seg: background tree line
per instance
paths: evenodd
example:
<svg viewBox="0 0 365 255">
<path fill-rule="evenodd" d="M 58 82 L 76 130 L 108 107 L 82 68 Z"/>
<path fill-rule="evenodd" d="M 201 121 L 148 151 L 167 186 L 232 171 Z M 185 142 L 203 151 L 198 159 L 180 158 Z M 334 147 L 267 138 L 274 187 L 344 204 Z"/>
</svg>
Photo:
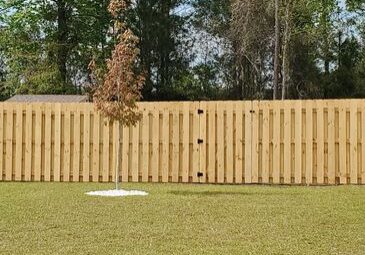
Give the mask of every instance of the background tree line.
<svg viewBox="0 0 365 255">
<path fill-rule="evenodd" d="M 249 99 L 290 98 L 337 98 L 365 96 L 365 0 L 234 0 L 230 1 L 212 0 L 133 0 L 126 16 L 121 17 L 139 38 L 140 55 L 137 66 L 146 73 L 146 83 L 143 89 L 143 100 Z M 0 0 L 0 98 L 5 99 L 16 93 L 25 94 L 59 94 L 90 93 L 91 74 L 88 68 L 90 61 L 94 60 L 100 67 L 109 58 L 116 41 L 113 35 L 113 20 L 107 9 L 110 0 Z"/>
</svg>

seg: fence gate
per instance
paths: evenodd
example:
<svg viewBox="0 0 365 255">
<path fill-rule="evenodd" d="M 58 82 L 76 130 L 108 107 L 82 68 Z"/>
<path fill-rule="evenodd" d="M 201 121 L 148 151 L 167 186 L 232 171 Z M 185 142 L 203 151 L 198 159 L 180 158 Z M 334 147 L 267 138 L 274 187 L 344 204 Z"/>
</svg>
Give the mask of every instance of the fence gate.
<svg viewBox="0 0 365 255">
<path fill-rule="evenodd" d="M 295 101 L 205 102 L 199 102 L 199 138 L 198 142 L 199 162 L 198 172 L 194 174 L 193 182 L 249 184 L 253 183 L 274 184 L 304 184 L 308 185 L 329 184 L 360 184 L 365 182 L 365 100 L 337 100 L 331 101 L 317 100 Z"/>
<path fill-rule="evenodd" d="M 253 127 L 252 124 L 254 111 L 251 102 L 224 101 L 226 102 L 200 102 L 201 115 L 200 116 L 200 132 L 199 134 L 201 138 L 199 147 L 200 153 L 200 177 L 198 181 L 212 183 L 251 183 L 253 179 L 252 162 L 252 151 L 254 147 L 252 136 Z"/>
</svg>

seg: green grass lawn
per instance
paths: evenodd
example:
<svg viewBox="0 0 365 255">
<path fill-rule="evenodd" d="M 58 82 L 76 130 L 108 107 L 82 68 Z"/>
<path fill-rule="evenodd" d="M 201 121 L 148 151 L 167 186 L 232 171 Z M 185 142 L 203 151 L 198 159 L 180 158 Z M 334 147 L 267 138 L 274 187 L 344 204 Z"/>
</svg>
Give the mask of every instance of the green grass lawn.
<svg viewBox="0 0 365 255">
<path fill-rule="evenodd" d="M 365 254 L 365 187 L 283 187 L 249 186 L 168 185 L 126 184 L 124 188 L 145 190 L 151 194 L 147 197 L 109 198 L 89 197 L 83 194 L 88 191 L 110 189 L 113 185 L 91 184 L 0 183 L 0 254 L 235 254 Z"/>
</svg>

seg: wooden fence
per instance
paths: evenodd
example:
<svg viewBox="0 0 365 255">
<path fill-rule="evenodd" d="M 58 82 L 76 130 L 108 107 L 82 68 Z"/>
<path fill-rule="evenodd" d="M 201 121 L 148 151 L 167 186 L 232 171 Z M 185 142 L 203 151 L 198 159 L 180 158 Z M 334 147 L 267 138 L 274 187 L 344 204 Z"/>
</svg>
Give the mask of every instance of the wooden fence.
<svg viewBox="0 0 365 255">
<path fill-rule="evenodd" d="M 333 101 L 282 101 L 212 102 L 140 103 L 140 110 L 143 115 L 141 122 L 135 127 L 124 128 L 105 119 L 96 112 L 91 104 L 34 104 L 0 103 L 0 181 L 38 181 L 109 182 L 114 180 L 114 169 L 116 162 L 117 140 L 121 140 L 120 177 L 123 182 L 177 182 L 246 184 L 257 183 L 270 184 L 365 184 L 365 100 L 337 100 Z"/>
</svg>

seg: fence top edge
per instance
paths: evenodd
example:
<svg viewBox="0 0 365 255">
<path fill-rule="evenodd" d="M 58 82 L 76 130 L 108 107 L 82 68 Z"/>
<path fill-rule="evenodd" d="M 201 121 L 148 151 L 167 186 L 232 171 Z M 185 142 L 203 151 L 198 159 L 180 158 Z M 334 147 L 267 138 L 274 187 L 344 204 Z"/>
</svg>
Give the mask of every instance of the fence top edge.
<svg viewBox="0 0 365 255">
<path fill-rule="evenodd" d="M 300 102 L 305 103 L 311 102 L 314 103 L 321 102 L 319 103 L 324 103 L 357 102 L 365 102 L 365 98 L 363 99 L 316 99 L 294 100 L 217 100 L 207 101 L 209 100 L 203 101 L 148 101 L 144 102 L 144 101 L 136 103 L 139 105 L 157 105 L 155 104 L 164 105 L 172 105 L 187 104 L 210 103 L 222 103 L 224 104 L 235 103 L 233 104 L 250 102 L 255 103 L 263 103 L 280 104 L 289 102 L 296 103 Z M 37 106 L 39 105 L 43 106 L 52 105 L 92 105 L 92 102 L 68 102 L 64 103 L 58 102 L 59 103 L 51 102 L 10 102 L 4 101 L 0 103 L 0 105 L 6 106 L 7 105 L 13 106 L 16 105 L 33 105 Z"/>
</svg>

